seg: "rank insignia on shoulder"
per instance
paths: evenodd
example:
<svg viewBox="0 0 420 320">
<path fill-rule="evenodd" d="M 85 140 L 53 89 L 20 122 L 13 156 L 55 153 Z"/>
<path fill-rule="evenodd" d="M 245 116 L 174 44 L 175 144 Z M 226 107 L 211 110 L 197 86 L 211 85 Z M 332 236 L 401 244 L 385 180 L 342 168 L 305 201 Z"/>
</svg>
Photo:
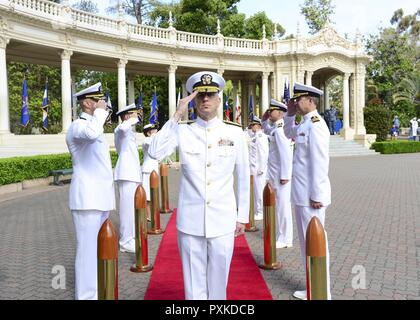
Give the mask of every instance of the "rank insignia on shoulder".
<svg viewBox="0 0 420 320">
<path fill-rule="evenodd" d="M 264 134 L 260 133 L 258 135 L 259 138 L 263 137 L 263 135 Z"/>
<path fill-rule="evenodd" d="M 283 127 L 283 123 L 279 123 L 277 126 L 277 128 L 279 128 Z"/>
<path fill-rule="evenodd" d="M 179 121 L 178 124 L 188 124 L 189 125 L 195 122 L 195 120 L 187 120 L 185 121 Z"/>
<path fill-rule="evenodd" d="M 224 123 L 230 125 L 234 125 L 242 128 L 242 125 L 237 123 L 225 120 L 223 120 Z"/>
<path fill-rule="evenodd" d="M 320 120 L 318 116 L 313 116 L 312 118 L 311 116 L 311 121 L 314 123 L 321 121 Z"/>
</svg>

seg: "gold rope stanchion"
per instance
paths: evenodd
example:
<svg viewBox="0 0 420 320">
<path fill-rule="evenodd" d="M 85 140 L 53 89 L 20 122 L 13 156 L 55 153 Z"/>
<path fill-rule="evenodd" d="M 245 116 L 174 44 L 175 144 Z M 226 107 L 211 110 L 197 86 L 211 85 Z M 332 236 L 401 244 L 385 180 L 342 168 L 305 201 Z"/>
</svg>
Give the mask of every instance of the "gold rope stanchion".
<svg viewBox="0 0 420 320">
<path fill-rule="evenodd" d="M 252 175 L 250 175 L 250 199 L 249 218 L 249 223 L 247 224 L 246 225 L 245 231 L 248 232 L 254 232 L 258 231 L 258 229 L 255 225 L 255 208 L 254 189 L 254 176 Z"/>
<path fill-rule="evenodd" d="M 130 271 L 138 273 L 141 272 L 147 272 L 152 270 L 153 266 L 148 264 L 148 252 L 147 229 L 147 213 L 146 209 L 147 205 L 146 194 L 144 189 L 140 184 L 136 190 L 134 203 L 135 209 L 135 242 L 136 260 L 136 264 L 131 267 Z"/>
<path fill-rule="evenodd" d="M 118 300 L 118 251 L 117 234 L 109 218 L 102 225 L 98 233 L 97 248 L 98 267 L 97 271 L 98 277 L 98 300 Z"/>
<path fill-rule="evenodd" d="M 164 232 L 161 228 L 160 225 L 160 221 L 159 198 L 159 179 L 157 174 L 155 170 L 154 169 L 150 175 L 150 194 L 151 198 L 150 207 L 151 215 L 150 228 L 148 231 L 149 234 L 160 234 Z"/>
<path fill-rule="evenodd" d="M 326 246 L 326 239 L 324 229 L 321 223 L 317 217 L 313 217 L 308 226 L 306 232 L 306 269 L 307 291 L 307 300 L 328 300 L 327 275 Z"/>
<path fill-rule="evenodd" d="M 169 206 L 169 201 L 168 180 L 168 165 L 163 163 L 160 166 L 161 187 L 161 208 L 160 212 L 163 213 L 171 213 L 172 211 Z"/>
<path fill-rule="evenodd" d="M 264 229 L 263 233 L 264 241 L 264 264 L 260 264 L 259 267 L 266 270 L 273 270 L 281 268 L 281 263 L 277 262 L 276 253 L 276 243 L 275 239 L 276 235 L 275 226 L 275 193 L 270 184 L 268 182 L 264 188 L 263 195 L 264 216 L 263 219 Z"/>
</svg>

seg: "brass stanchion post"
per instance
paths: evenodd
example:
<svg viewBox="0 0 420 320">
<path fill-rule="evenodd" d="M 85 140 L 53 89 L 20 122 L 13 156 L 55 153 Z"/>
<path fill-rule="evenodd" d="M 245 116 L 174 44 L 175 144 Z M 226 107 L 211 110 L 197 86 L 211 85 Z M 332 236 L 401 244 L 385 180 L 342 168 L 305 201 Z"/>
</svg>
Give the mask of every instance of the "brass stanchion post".
<svg viewBox="0 0 420 320">
<path fill-rule="evenodd" d="M 169 201 L 168 180 L 168 165 L 163 163 L 160 166 L 161 189 L 161 208 L 160 212 L 163 213 L 171 213 L 172 211 L 169 206 Z"/>
<path fill-rule="evenodd" d="M 247 224 L 246 225 L 245 231 L 248 232 L 254 232 L 258 231 L 258 229 L 255 225 L 255 208 L 254 189 L 254 178 L 252 174 L 250 177 L 250 199 L 249 218 L 249 223 Z"/>
<path fill-rule="evenodd" d="M 164 232 L 161 228 L 160 225 L 160 221 L 159 198 L 159 179 L 157 174 L 155 170 L 154 169 L 150 175 L 150 194 L 151 200 L 150 205 L 151 215 L 150 228 L 148 231 L 149 234 L 160 234 Z"/>
</svg>

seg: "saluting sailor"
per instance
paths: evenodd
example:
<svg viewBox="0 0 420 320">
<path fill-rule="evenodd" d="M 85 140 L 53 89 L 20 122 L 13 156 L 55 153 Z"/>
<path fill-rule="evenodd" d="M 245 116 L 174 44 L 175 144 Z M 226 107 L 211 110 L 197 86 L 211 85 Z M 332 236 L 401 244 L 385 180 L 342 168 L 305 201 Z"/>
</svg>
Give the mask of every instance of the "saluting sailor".
<svg viewBox="0 0 420 320">
<path fill-rule="evenodd" d="M 293 222 L 291 206 L 291 186 L 292 172 L 293 152 L 291 140 L 285 136 L 284 129 L 284 112 L 288 111 L 286 105 L 274 99 L 271 99 L 268 111 L 268 118 L 264 124 L 266 131 L 270 138 L 270 143 L 268 163 L 268 179 L 276 194 L 276 248 L 289 248 L 293 246 Z"/>
<path fill-rule="evenodd" d="M 248 152 L 242 128 L 231 123 L 227 124 L 217 117 L 217 110 L 220 104 L 219 91 L 223 90 L 226 81 L 219 75 L 209 71 L 194 73 L 187 81 L 187 90 L 194 93 L 179 101 L 178 108 L 174 115 L 162 128 L 152 141 L 148 153 L 157 160 L 173 152 L 175 146 L 179 148 L 181 167 L 180 187 L 177 214 L 178 241 L 182 263 L 185 293 L 185 299 L 201 299 L 222 300 L 226 299 L 226 291 L 230 266 L 234 244 L 234 237 L 243 234 L 249 217 L 249 167 Z M 194 98 L 198 117 L 192 124 L 180 124 L 181 117 L 187 110 L 188 103 Z M 237 202 L 234 193 L 234 172 L 237 178 Z"/>
<path fill-rule="evenodd" d="M 249 156 L 250 168 L 250 173 L 253 177 L 254 185 L 254 190 L 250 190 L 254 193 L 255 220 L 263 220 L 263 190 L 266 184 L 269 147 L 268 138 L 261 129 L 261 120 L 254 115 L 249 125 L 250 131 Z"/>
<path fill-rule="evenodd" d="M 135 252 L 135 237 L 134 214 L 134 199 L 137 186 L 142 182 L 140 161 L 139 160 L 139 155 L 135 132 L 132 127 L 139 123 L 139 115 L 137 107 L 134 103 L 120 110 L 117 114 L 121 119 L 122 122 L 114 129 L 114 138 L 116 150 L 118 154 L 118 160 L 116 164 L 114 173 L 115 181 L 117 181 L 119 193 L 120 239 L 119 237 L 120 252 Z"/>
<path fill-rule="evenodd" d="M 286 136 L 290 138 L 295 138 L 295 150 L 293 166 L 292 191 L 291 198 L 295 208 L 297 228 L 300 242 L 302 263 L 306 271 L 306 252 L 305 239 L 307 227 L 312 217 L 316 216 L 325 228 L 325 213 L 326 209 L 331 202 L 331 189 L 328 175 L 329 165 L 329 143 L 330 133 L 327 125 L 318 112 L 317 108 L 322 91 L 314 87 L 305 85 L 299 83 L 295 83 L 294 90 L 294 95 L 288 105 L 288 109 L 284 129 Z M 328 296 L 330 299 L 329 262 L 328 240 L 327 243 L 327 278 Z M 307 299 L 307 293 L 305 289 L 301 291 L 297 291 L 293 294 L 296 298 L 303 299 Z M 303 118 L 299 125 L 295 125 L 295 116 L 298 112 Z"/>
<path fill-rule="evenodd" d="M 150 175 L 154 170 L 158 175 L 160 174 L 159 169 L 159 162 L 155 159 L 150 156 L 148 151 L 152 140 L 158 131 L 157 125 L 152 124 L 148 124 L 143 127 L 143 134 L 146 135 L 142 145 L 143 155 L 143 161 L 142 174 L 143 186 L 145 190 L 146 194 L 147 204 L 147 216 L 150 220 L 150 203 L 151 199 L 150 190 Z"/>
<path fill-rule="evenodd" d="M 73 173 L 70 187 L 69 204 L 72 213 L 76 234 L 75 285 L 75 298 L 79 300 L 97 299 L 97 239 L 99 230 L 102 224 L 109 216 L 110 210 L 115 210 L 115 198 L 113 182 L 113 175 L 111 163 L 109 145 L 103 133 L 103 127 L 109 115 L 100 82 L 75 94 L 83 112 L 78 119 L 71 124 L 66 135 L 66 142 L 72 158 Z"/>
</svg>

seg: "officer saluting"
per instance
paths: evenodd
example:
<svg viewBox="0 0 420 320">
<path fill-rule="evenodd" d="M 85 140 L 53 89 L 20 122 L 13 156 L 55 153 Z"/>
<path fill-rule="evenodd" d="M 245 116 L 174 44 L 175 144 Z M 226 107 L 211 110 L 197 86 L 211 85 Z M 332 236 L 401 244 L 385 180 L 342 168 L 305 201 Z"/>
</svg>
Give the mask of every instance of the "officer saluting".
<svg viewBox="0 0 420 320">
<path fill-rule="evenodd" d="M 319 104 L 319 98 L 324 92 L 314 87 L 295 83 L 294 90 L 294 95 L 288 105 L 288 111 L 285 120 L 284 130 L 287 137 L 296 139 L 293 167 L 292 190 L 291 196 L 292 202 L 295 206 L 296 221 L 301 250 L 301 256 L 305 271 L 306 269 L 306 252 L 305 239 L 307 227 L 312 217 L 316 216 L 325 228 L 325 212 L 327 207 L 331 202 L 331 191 L 330 182 L 328 177 L 329 161 L 329 143 L 330 133 L 326 124 L 316 109 Z M 330 299 L 329 276 L 329 261 L 328 240 L 327 243 L 327 278 L 328 296 Z M 307 299 L 307 293 L 304 289 L 303 291 L 297 291 L 293 294 L 296 298 L 303 299 Z M 297 111 L 303 118 L 299 125 L 295 125 L 295 117 Z"/>
<path fill-rule="evenodd" d="M 213 72 L 206 71 L 193 74 L 187 81 L 187 90 L 194 93 L 179 101 L 178 108 L 174 115 L 162 128 L 150 144 L 149 154 L 154 158 L 161 159 L 172 152 L 178 145 L 181 165 L 181 175 L 177 217 L 178 241 L 182 263 L 185 293 L 185 299 L 203 299 L 222 300 L 226 299 L 226 290 L 234 243 L 234 237 L 243 234 L 249 215 L 249 167 L 248 152 L 242 129 L 235 125 L 229 125 L 217 118 L 217 110 L 220 104 L 219 91 L 223 90 L 225 82 L 221 76 Z M 195 122 L 189 125 L 180 123 L 183 114 L 187 111 L 188 104 L 194 97 L 198 116 Z M 234 171 L 237 178 L 237 203 L 234 192 Z"/>
<path fill-rule="evenodd" d="M 263 220 L 263 202 L 262 204 L 263 190 L 266 183 L 267 171 L 267 167 L 269 151 L 268 137 L 261 131 L 261 120 L 254 115 L 249 125 L 250 129 L 249 134 L 250 139 L 249 146 L 249 152 L 250 172 L 253 177 L 254 183 L 254 190 L 250 190 L 254 193 L 255 220 Z"/>
<path fill-rule="evenodd" d="M 72 158 L 73 172 L 70 188 L 69 205 L 72 214 L 75 227 L 77 244 L 76 248 L 75 271 L 75 298 L 79 300 L 92 299 L 97 299 L 97 239 L 99 230 L 102 224 L 109 216 L 110 210 L 115 210 L 115 199 L 112 168 L 108 144 L 103 133 L 103 126 L 109 115 L 101 88 L 101 82 L 75 94 L 83 112 L 70 126 L 66 138 L 66 142 Z"/>
<path fill-rule="evenodd" d="M 287 110 L 287 106 L 279 101 L 272 99 L 268 111 L 269 118 L 265 121 L 264 125 L 266 132 L 270 137 L 270 143 L 268 163 L 268 179 L 275 191 L 276 195 L 276 247 L 281 248 L 292 247 L 293 243 L 293 222 L 290 198 L 291 194 L 292 163 L 293 155 L 291 144 L 291 140 L 286 137 L 284 133 L 284 122 L 283 118 L 284 114 Z"/>
<path fill-rule="evenodd" d="M 114 136 L 115 146 L 119 157 L 116 165 L 114 175 L 119 187 L 119 205 L 120 227 L 120 236 L 119 243 L 121 252 L 135 252 L 134 213 L 134 199 L 137 186 L 142 182 L 140 162 L 135 133 L 132 129 L 139 121 L 137 108 L 135 104 L 131 104 L 121 110 L 116 114 L 121 117 L 122 123 L 118 125 L 114 131 Z"/>
</svg>

